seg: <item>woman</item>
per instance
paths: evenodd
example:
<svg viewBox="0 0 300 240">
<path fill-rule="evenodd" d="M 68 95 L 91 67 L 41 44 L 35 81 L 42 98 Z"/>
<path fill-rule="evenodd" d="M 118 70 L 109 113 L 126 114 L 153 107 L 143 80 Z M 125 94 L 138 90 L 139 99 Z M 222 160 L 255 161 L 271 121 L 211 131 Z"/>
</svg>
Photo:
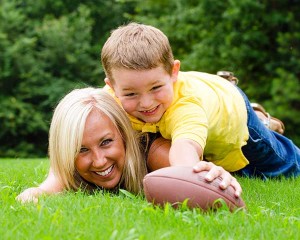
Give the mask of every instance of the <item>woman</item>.
<svg viewBox="0 0 300 240">
<path fill-rule="evenodd" d="M 88 88 L 74 90 L 65 96 L 60 102 L 55 109 L 50 128 L 49 137 L 49 148 L 50 168 L 49 175 L 40 186 L 27 189 L 22 192 L 16 199 L 22 202 L 32 201 L 37 202 L 38 198 L 41 194 L 52 194 L 60 192 L 64 190 L 74 190 L 83 189 L 90 192 L 97 189 L 107 189 L 113 191 L 123 188 L 135 194 L 142 194 L 142 180 L 147 172 L 146 166 L 139 142 L 140 139 L 132 128 L 129 120 L 126 114 L 123 110 L 110 95 L 101 89 Z M 196 173 L 208 169 L 207 180 L 210 181 L 221 176 L 223 180 L 220 187 L 224 189 L 231 185 L 235 188 L 237 197 L 241 192 L 241 187 L 234 177 L 222 168 L 204 161 L 200 168 L 195 169 Z M 150 148 L 148 160 L 153 159 L 157 154 L 156 149 Z M 167 147 L 162 154 L 168 154 L 168 148 Z M 162 142 L 160 138 L 154 141 Z"/>
</svg>

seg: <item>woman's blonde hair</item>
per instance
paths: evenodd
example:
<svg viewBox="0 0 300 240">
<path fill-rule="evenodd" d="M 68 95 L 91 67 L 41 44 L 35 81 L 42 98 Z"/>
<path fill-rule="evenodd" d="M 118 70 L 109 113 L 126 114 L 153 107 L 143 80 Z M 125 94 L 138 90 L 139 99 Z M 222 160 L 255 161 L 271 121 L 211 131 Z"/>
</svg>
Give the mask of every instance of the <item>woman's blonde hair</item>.
<svg viewBox="0 0 300 240">
<path fill-rule="evenodd" d="M 110 118 L 122 137 L 125 148 L 125 163 L 120 183 L 127 190 L 133 193 L 137 194 L 142 192 L 142 180 L 146 172 L 146 166 L 140 148 L 138 135 L 132 128 L 131 124 L 125 112 L 109 94 L 102 89 L 91 88 L 75 89 L 65 96 L 58 104 L 54 112 L 50 128 L 49 137 L 49 154 L 51 166 L 55 174 L 64 185 L 66 189 L 73 189 L 77 190 L 79 187 L 74 178 L 76 172 L 75 165 L 75 160 L 80 150 L 86 121 L 88 116 L 93 109 L 97 109 Z"/>
<path fill-rule="evenodd" d="M 112 32 L 102 48 L 101 57 L 102 64 L 107 77 L 112 81 L 114 81 L 112 75 L 112 69 L 123 68 L 137 70 L 143 70 L 152 69 L 161 66 L 171 75 L 174 62 L 174 58 L 168 38 L 162 31 L 152 26 L 135 23 L 131 23 L 127 25 L 121 26 Z"/>
</svg>

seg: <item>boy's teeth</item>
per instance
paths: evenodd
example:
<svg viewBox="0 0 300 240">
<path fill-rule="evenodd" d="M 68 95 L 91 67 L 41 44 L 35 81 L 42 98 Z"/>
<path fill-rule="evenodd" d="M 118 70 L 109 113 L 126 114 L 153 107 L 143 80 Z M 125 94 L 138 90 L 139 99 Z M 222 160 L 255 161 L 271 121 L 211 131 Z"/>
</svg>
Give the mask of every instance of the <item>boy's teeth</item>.
<svg viewBox="0 0 300 240">
<path fill-rule="evenodd" d="M 157 107 L 154 108 L 149 110 L 143 111 L 146 112 L 153 112 L 156 108 Z"/>
<path fill-rule="evenodd" d="M 112 170 L 114 166 L 113 164 L 111 167 L 104 171 L 100 172 L 96 172 L 97 174 L 101 176 L 105 176 L 109 174 Z"/>
</svg>

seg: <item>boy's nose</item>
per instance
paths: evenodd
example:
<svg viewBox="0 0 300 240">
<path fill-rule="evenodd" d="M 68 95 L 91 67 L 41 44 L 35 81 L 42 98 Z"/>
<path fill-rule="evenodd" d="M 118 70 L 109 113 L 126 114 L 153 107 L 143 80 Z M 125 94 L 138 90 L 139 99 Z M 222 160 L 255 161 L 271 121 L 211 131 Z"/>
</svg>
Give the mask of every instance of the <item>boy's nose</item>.
<svg viewBox="0 0 300 240">
<path fill-rule="evenodd" d="M 149 96 L 142 96 L 140 100 L 140 107 L 146 110 L 147 110 L 152 107 L 153 101 L 151 97 Z"/>
</svg>

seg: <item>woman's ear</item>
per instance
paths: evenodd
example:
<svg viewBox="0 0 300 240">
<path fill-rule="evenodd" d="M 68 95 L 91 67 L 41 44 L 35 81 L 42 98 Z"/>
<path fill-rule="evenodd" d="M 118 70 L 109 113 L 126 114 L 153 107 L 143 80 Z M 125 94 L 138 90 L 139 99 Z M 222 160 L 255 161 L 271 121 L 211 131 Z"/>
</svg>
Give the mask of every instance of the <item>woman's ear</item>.
<svg viewBox="0 0 300 240">
<path fill-rule="evenodd" d="M 173 82 L 175 82 L 177 81 L 178 74 L 180 70 L 180 62 L 179 60 L 175 60 L 173 65 L 172 72 L 172 77 L 171 75 Z"/>
<path fill-rule="evenodd" d="M 110 78 L 105 78 L 104 81 L 106 84 L 107 85 L 112 89 L 114 90 L 113 85 L 109 79 Z"/>
</svg>

